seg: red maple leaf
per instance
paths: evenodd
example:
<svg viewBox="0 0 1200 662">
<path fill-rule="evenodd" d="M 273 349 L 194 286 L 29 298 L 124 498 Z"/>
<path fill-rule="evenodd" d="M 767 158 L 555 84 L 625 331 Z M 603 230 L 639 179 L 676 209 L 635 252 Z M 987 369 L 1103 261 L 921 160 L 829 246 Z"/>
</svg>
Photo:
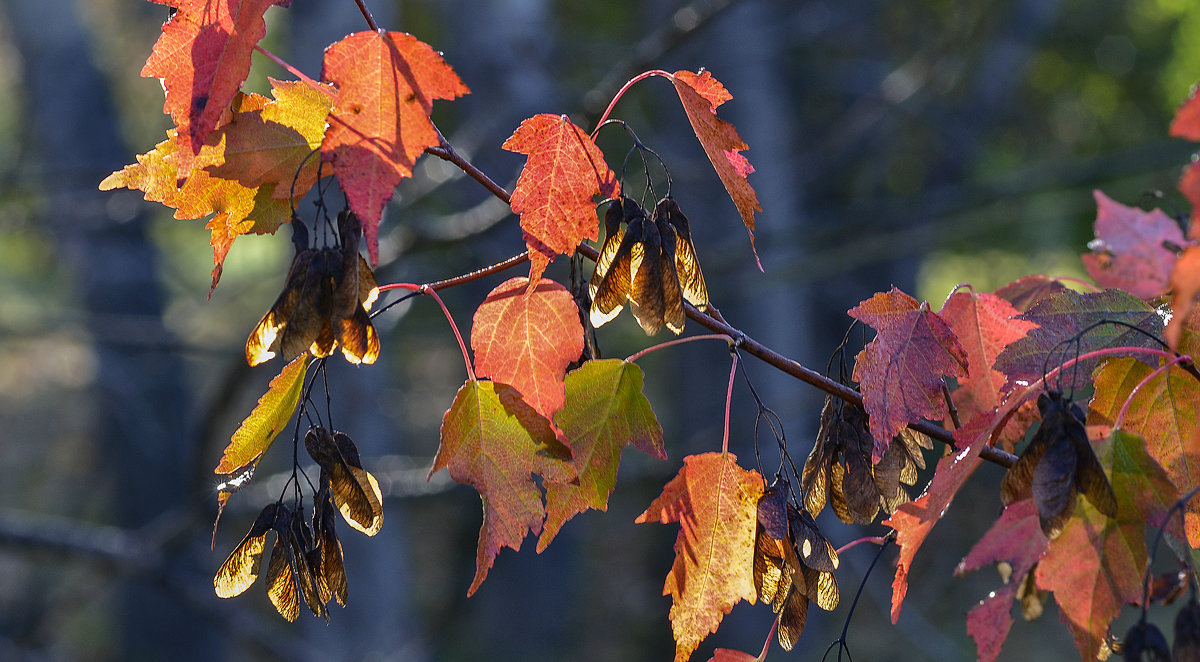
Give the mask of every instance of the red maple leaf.
<svg viewBox="0 0 1200 662">
<path fill-rule="evenodd" d="M 1092 252 L 1081 255 L 1090 276 L 1102 287 L 1120 288 L 1143 299 L 1150 299 L 1164 294 L 1168 288 L 1168 280 L 1175 262 L 1177 248 L 1184 245 L 1184 236 L 1177 222 L 1158 209 L 1148 212 L 1116 203 L 1098 190 L 1093 192 L 1098 206 L 1095 228 L 1096 239 L 1088 244 Z"/>
<path fill-rule="evenodd" d="M 291 0 L 229 0 L 218 2 L 203 0 L 152 0 L 179 9 L 163 26 L 161 35 L 141 72 L 141 76 L 160 78 L 167 95 L 163 110 L 170 115 L 178 127 L 180 148 L 178 178 L 189 177 L 193 160 L 250 72 L 252 49 L 265 34 L 264 12 L 272 5 L 288 6 Z"/>
<path fill-rule="evenodd" d="M 572 483 L 546 483 L 546 523 L 538 543 L 538 551 L 545 549 L 567 520 L 589 508 L 604 511 L 615 485 L 621 453 L 629 443 L 657 459 L 666 459 L 661 428 L 643 392 L 643 371 L 636 364 L 616 359 L 591 360 L 565 376 L 566 400 L 554 419 L 572 449 L 572 458 L 579 480 Z"/>
<path fill-rule="evenodd" d="M 1004 587 L 992 594 L 969 612 L 967 622 L 968 633 L 976 640 L 980 660 L 991 662 L 996 659 L 1012 623 L 1010 611 L 1017 587 L 1046 551 L 1048 541 L 1042 532 L 1037 509 L 1033 499 L 1026 499 L 1009 505 L 998 519 L 958 565 L 954 573 L 960 575 L 992 563 L 1006 562 L 1011 564 L 1012 569 Z"/>
<path fill-rule="evenodd" d="M 979 414 L 990 415 L 1003 401 L 1001 391 L 1007 376 L 991 367 L 997 356 L 1009 344 L 1021 338 L 1037 324 L 1017 318 L 1018 312 L 1009 302 L 993 294 L 975 292 L 970 289 L 952 292 L 939 314 L 955 334 L 966 352 L 968 369 L 967 377 L 958 379 L 958 387 L 953 394 L 962 420 L 967 421 Z"/>
<path fill-rule="evenodd" d="M 564 375 L 569 364 L 578 358 L 583 349 L 584 331 L 579 319 L 579 311 L 570 292 L 560 284 L 551 280 L 542 280 L 530 290 L 528 278 L 516 277 L 506 281 L 491 291 L 474 315 L 471 340 L 477 374 L 514 387 L 534 410 L 550 421 L 563 404 L 565 396 Z"/>
<path fill-rule="evenodd" d="M 1142 595 L 1142 578 L 1146 563 L 1145 524 L 1135 512 L 1131 518 L 1121 511 L 1115 521 L 1100 513 L 1087 500 L 1080 500 L 1076 509 L 1076 515 L 1069 520 L 1058 537 L 1051 542 L 1036 571 L 1037 586 L 1043 590 L 1053 591 L 1063 619 L 1073 634 L 1083 662 L 1095 660 L 1107 633 L 1110 624 L 1125 603 L 1140 604 Z"/>
<path fill-rule="evenodd" d="M 565 115 L 539 114 L 525 120 L 503 144 L 504 149 L 529 156 L 511 198 L 511 209 L 521 217 L 521 225 L 531 260 L 530 281 L 536 284 L 547 265 L 558 254 L 571 254 L 583 239 L 598 240 L 598 222 L 595 207 L 595 196 L 614 197 L 620 192 L 615 172 L 609 169 L 600 150 L 586 133 L 572 123 Z"/>
<path fill-rule="evenodd" d="M 939 316 L 930 310 L 927 302 L 921 302 L 893 287 L 892 291 L 877 294 L 848 311 L 849 315 L 873 327 L 878 335 L 857 356 L 852 378 L 861 384 L 864 406 L 870 417 L 870 429 L 875 441 L 873 460 L 878 462 L 893 437 L 908 424 L 925 418 L 940 419 L 944 415 L 943 376 L 963 377 L 967 375 L 967 355 L 949 325 Z"/>
<path fill-rule="evenodd" d="M 439 134 L 430 119 L 433 99 L 454 99 L 470 92 L 457 75 L 430 46 L 405 33 L 367 31 L 350 35 L 326 49 L 321 80 L 333 83 L 339 90 L 339 96 L 331 114 L 322 149 L 323 158 L 332 159 L 334 172 L 353 210 L 363 222 L 371 266 L 378 262 L 378 227 L 384 207 L 400 180 L 411 175 L 413 166 L 426 148 L 439 144 Z"/>
<path fill-rule="evenodd" d="M 707 453 L 684 458 L 684 467 L 664 488 L 663 492 L 635 521 L 639 523 L 654 521 L 662 523 L 679 522 L 681 526 L 675 545 L 676 559 L 664 585 L 663 594 L 673 597 L 670 619 L 676 643 L 676 662 L 686 661 L 706 636 L 716 630 L 723 617 L 742 599 L 755 603 L 757 594 L 753 581 L 753 562 L 758 501 L 763 491 L 762 479 L 757 472 L 744 470 L 737 465 L 735 456 L 727 453 Z"/>
<path fill-rule="evenodd" d="M 572 480 L 575 474 L 566 448 L 556 441 L 554 432 L 547 421 L 534 411 L 511 387 L 486 381 L 468 381 L 459 391 L 451 407 L 444 415 L 441 430 L 441 443 L 429 475 L 447 467 L 453 480 L 474 486 L 482 499 L 484 518 L 478 540 L 475 577 L 468 591 L 468 597 L 480 587 L 502 546 L 518 550 L 527 532 L 540 533 L 545 515 L 541 491 L 531 476 L 536 473 L 547 479 L 565 482 Z"/>
<path fill-rule="evenodd" d="M 754 168 L 740 152 L 748 148 L 734 126 L 716 117 L 716 108 L 733 97 L 710 72 L 702 71 L 698 74 L 682 70 L 673 73 L 672 80 L 690 123 L 705 152 L 734 203 L 749 233 L 752 247 L 757 262 L 758 258 L 754 243 L 755 220 L 754 212 L 762 210 L 755 191 L 748 182 L 748 175 L 754 172 Z"/>
<path fill-rule="evenodd" d="M 897 530 L 897 541 L 900 551 L 893 589 L 891 616 L 893 624 L 897 621 L 907 589 L 907 580 L 914 556 L 934 526 L 940 519 L 958 491 L 980 462 L 980 454 L 988 442 L 994 421 L 978 417 L 964 427 L 954 431 L 954 436 L 960 451 L 941 457 L 929 485 L 924 494 L 916 500 L 900 505 L 890 519 L 882 523 Z"/>
<path fill-rule="evenodd" d="M 1109 361 L 1101 368 L 1094 379 L 1096 392 L 1089 406 L 1089 422 L 1094 425 L 1112 426 L 1121 409 L 1129 402 L 1121 429 L 1146 439 L 1146 452 L 1161 467 L 1179 492 L 1185 492 L 1200 483 L 1200 422 L 1195 402 L 1200 401 L 1200 386 L 1191 375 L 1180 369 L 1171 369 L 1145 382 L 1154 369 L 1132 358 L 1117 358 Z M 1200 547 L 1200 505 L 1193 499 L 1185 509 L 1185 527 L 1189 543 Z M 1151 494 L 1150 483 L 1144 480 L 1141 488 L 1147 495 Z M 1188 350 L 1200 348 L 1184 347 Z"/>
<path fill-rule="evenodd" d="M 1164 332 L 1164 337 L 1170 347 L 1178 350 L 1183 331 L 1191 318 L 1196 296 L 1200 291 L 1200 246 L 1193 245 L 1186 248 L 1179 256 L 1170 275 L 1170 287 L 1173 291 L 1171 306 L 1172 316 Z"/>
</svg>

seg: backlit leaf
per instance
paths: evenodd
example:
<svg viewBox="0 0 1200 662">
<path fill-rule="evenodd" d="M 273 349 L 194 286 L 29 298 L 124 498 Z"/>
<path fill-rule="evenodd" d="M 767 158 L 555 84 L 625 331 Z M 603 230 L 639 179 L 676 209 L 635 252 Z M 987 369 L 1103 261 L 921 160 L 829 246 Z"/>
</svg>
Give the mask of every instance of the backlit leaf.
<svg viewBox="0 0 1200 662">
<path fill-rule="evenodd" d="M 1098 206 L 1095 230 L 1096 239 L 1087 245 L 1092 252 L 1083 254 L 1082 259 L 1091 277 L 1102 287 L 1118 288 L 1144 299 L 1150 299 L 1164 294 L 1168 288 L 1168 280 L 1175 262 L 1177 249 L 1185 244 L 1185 239 L 1178 223 L 1158 209 L 1147 212 L 1115 202 L 1098 190 L 1093 192 Z"/>
<path fill-rule="evenodd" d="M 1005 347 L 1028 333 L 1037 324 L 1015 317 L 1020 313 L 1008 301 L 996 295 L 960 289 L 950 295 L 939 314 L 955 333 L 967 356 L 968 374 L 958 380 L 958 388 L 952 393 L 961 420 L 966 421 L 979 414 L 987 415 L 994 411 L 1003 401 L 1001 390 L 1006 381 L 1005 375 L 992 367 L 996 358 Z"/>
<path fill-rule="evenodd" d="M 555 414 L 555 422 L 571 446 L 573 463 L 578 476 L 578 482 L 546 482 L 546 523 L 538 544 L 539 552 L 547 546 L 568 519 L 589 508 L 605 511 L 616 481 L 618 466 L 623 449 L 629 444 L 658 459 L 666 459 L 661 428 L 643 392 L 643 372 L 638 365 L 617 359 L 590 360 L 565 376 L 566 398 L 564 407 Z"/>
<path fill-rule="evenodd" d="M 438 134 L 429 117 L 434 99 L 455 99 L 470 92 L 457 75 L 430 46 L 405 33 L 365 31 L 350 35 L 326 48 L 321 80 L 334 84 L 339 91 L 322 147 L 323 157 L 333 162 L 334 172 L 354 212 L 363 220 L 368 251 L 372 266 L 378 262 L 378 228 L 384 207 L 400 180 L 411 175 L 413 166 L 425 149 L 439 144 Z"/>
<path fill-rule="evenodd" d="M 235 432 L 214 472 L 218 474 L 229 474 L 250 463 L 258 460 L 289 422 L 298 404 L 302 391 L 309 357 L 302 355 L 293 360 L 282 369 L 281 373 L 271 380 L 267 391 L 259 400 L 256 406 Z"/>
<path fill-rule="evenodd" d="M 222 157 L 220 162 L 205 167 L 215 177 L 237 180 L 248 188 L 257 188 L 269 184 L 275 198 L 286 199 L 290 196 L 299 199 L 308 191 L 316 180 L 319 160 L 307 157 L 322 144 L 326 128 L 326 119 L 337 96 L 336 90 L 328 85 L 313 86 L 299 81 L 281 81 L 270 79 L 274 100 L 268 102 L 260 109 L 236 113 L 230 121 L 218 129 L 216 134 L 217 144 Z"/>
<path fill-rule="evenodd" d="M 980 462 L 980 455 L 990 436 L 994 422 L 978 419 L 953 432 L 959 451 L 942 457 L 938 463 L 928 488 L 919 498 L 899 506 L 890 519 L 882 523 L 897 530 L 897 544 L 901 547 L 894 581 L 891 611 L 892 623 L 897 622 L 908 584 L 908 574 L 912 566 L 913 558 L 933 527 L 942 517 L 956 494 Z"/>
<path fill-rule="evenodd" d="M 886 293 L 879 293 L 848 311 L 849 315 L 873 327 L 878 334 L 856 357 L 853 379 L 861 384 L 864 406 L 869 416 L 870 429 L 875 442 L 872 457 L 877 462 L 886 450 L 889 440 L 910 423 L 926 418 L 941 419 L 945 412 L 943 377 L 965 377 L 968 373 L 967 356 L 950 326 L 924 303 L 894 288 Z"/>
<path fill-rule="evenodd" d="M 219 2 L 204 0 L 153 0 L 178 9 L 162 27 L 162 33 L 140 74 L 144 77 L 160 78 L 166 93 L 165 110 L 178 126 L 180 143 L 179 178 L 189 177 L 193 159 L 248 75 L 253 47 L 265 36 L 264 12 L 272 5 L 287 5 L 291 0 L 226 0 Z"/>
<path fill-rule="evenodd" d="M 1200 246 L 1189 246 L 1179 256 L 1170 275 L 1170 287 L 1173 292 L 1171 304 L 1172 316 L 1164 332 L 1164 338 L 1172 349 L 1178 350 L 1184 329 L 1190 327 L 1195 330 L 1193 311 L 1197 294 L 1200 293 Z"/>
<path fill-rule="evenodd" d="M 1018 311 L 1025 312 L 1037 302 L 1055 295 L 1067 288 L 1058 280 L 1044 275 L 1028 275 L 1020 278 L 996 290 L 994 294 L 1009 302 Z"/>
<path fill-rule="evenodd" d="M 686 661 L 706 636 L 715 631 L 723 618 L 738 601 L 746 600 L 754 604 L 757 594 L 753 579 L 753 566 L 757 503 L 763 491 L 762 480 L 758 473 L 741 469 L 731 453 L 708 453 L 684 458 L 684 467 L 665 487 L 662 494 L 637 518 L 636 522 L 680 522 L 681 528 L 675 544 L 676 560 L 666 579 L 663 594 L 674 598 L 670 616 L 676 643 L 676 662 Z"/>
<path fill-rule="evenodd" d="M 505 281 L 489 293 L 474 315 L 470 341 L 475 354 L 475 370 L 478 375 L 514 387 L 526 402 L 545 418 L 550 419 L 563 406 L 565 395 L 564 375 L 569 364 L 579 358 L 583 349 L 584 333 L 574 299 L 566 288 L 552 280 L 541 280 L 530 290 L 528 277 L 517 277 Z"/>
<path fill-rule="evenodd" d="M 512 387 L 485 381 L 468 381 L 459 391 L 451 407 L 443 417 L 440 445 L 430 475 L 445 467 L 454 481 L 474 486 L 482 498 L 484 519 L 478 539 L 475 577 L 468 591 L 468 597 L 480 587 L 502 546 L 519 549 L 527 532 L 540 534 L 545 516 L 541 491 L 531 476 L 536 473 L 551 481 L 567 482 L 575 477 L 568 450 L 558 442 L 549 423 L 520 398 Z"/>
<path fill-rule="evenodd" d="M 1019 318 L 1038 324 L 1022 338 L 1008 345 L 997 358 L 994 367 L 1008 376 L 1004 391 L 1040 380 L 1046 372 L 1055 369 L 1068 360 L 1097 349 L 1126 346 L 1143 347 L 1161 347 L 1153 340 L 1142 333 L 1114 324 L 1103 324 L 1088 331 L 1078 343 L 1059 344 L 1100 321 L 1118 321 L 1143 329 L 1152 336 L 1160 336 L 1163 328 L 1161 317 L 1143 301 L 1123 291 L 1111 289 L 1096 293 L 1079 293 L 1072 290 L 1065 290 L 1052 297 L 1038 302 Z M 1079 362 L 1056 377 L 1050 386 L 1066 391 L 1076 388 L 1084 388 L 1100 359 L 1092 359 Z"/>
<path fill-rule="evenodd" d="M 1200 382 L 1183 370 L 1173 367 L 1155 376 L 1134 393 L 1132 389 L 1148 378 L 1153 368 L 1131 358 L 1120 358 L 1108 361 L 1095 376 L 1096 393 L 1090 404 L 1090 423 L 1112 426 L 1127 400 L 1132 398 L 1122 423 L 1122 430 L 1145 438 L 1147 454 L 1163 469 L 1178 491 L 1183 492 L 1200 483 L 1200 428 L 1196 403 L 1200 401 Z M 1200 505 L 1193 499 L 1185 508 L 1186 535 L 1190 545 L 1200 545 Z M 1183 349 L 1191 351 L 1193 343 L 1189 341 Z"/>
<path fill-rule="evenodd" d="M 600 150 L 583 130 L 573 124 L 565 115 L 539 114 L 525 120 L 502 145 L 504 149 L 529 156 L 511 197 L 511 209 L 521 217 L 521 225 L 531 260 L 530 282 L 536 284 L 547 265 L 558 254 L 570 255 L 583 239 L 598 239 L 595 196 L 614 197 L 620 192 L 615 172 L 609 169 Z"/>
<path fill-rule="evenodd" d="M 698 74 L 682 70 L 674 73 L 672 79 L 692 128 L 724 186 L 734 203 L 749 233 L 751 244 L 754 250 L 755 212 L 762 211 L 756 193 L 749 183 L 747 178 L 755 169 L 741 152 L 748 148 L 734 126 L 716 117 L 716 108 L 733 97 L 708 71 L 702 71 Z"/>
<path fill-rule="evenodd" d="M 1146 565 L 1145 523 L 1136 512 L 1120 511 L 1117 519 L 1111 519 L 1095 510 L 1087 500 L 1081 500 L 1076 509 L 1076 516 L 1067 522 L 1058 538 L 1051 542 L 1036 571 L 1037 586 L 1042 589 L 1053 591 L 1064 621 L 1072 632 L 1083 661 L 1088 662 L 1097 658 L 1110 624 L 1125 604 L 1140 604 L 1142 593 L 1142 576 Z"/>
</svg>

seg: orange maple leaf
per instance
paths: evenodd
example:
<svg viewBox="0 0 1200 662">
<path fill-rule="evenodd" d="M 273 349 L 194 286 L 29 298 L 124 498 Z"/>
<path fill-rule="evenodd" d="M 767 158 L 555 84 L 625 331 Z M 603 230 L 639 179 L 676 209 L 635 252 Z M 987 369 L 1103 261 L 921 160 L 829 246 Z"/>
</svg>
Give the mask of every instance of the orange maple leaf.
<svg viewBox="0 0 1200 662">
<path fill-rule="evenodd" d="M 558 254 L 571 254 L 583 239 L 598 240 L 598 224 L 594 200 L 596 196 L 613 197 L 619 193 L 619 185 L 614 172 L 609 169 L 600 150 L 586 133 L 572 123 L 565 115 L 539 114 L 524 121 L 501 147 L 529 156 L 511 198 L 511 210 L 521 216 L 521 225 L 531 260 L 530 282 L 536 284 L 547 265 Z"/>
<path fill-rule="evenodd" d="M 875 441 L 873 459 L 878 463 L 891 439 L 908 424 L 924 418 L 940 419 L 945 411 L 943 391 L 943 376 L 967 377 L 967 355 L 949 325 L 928 307 L 927 302 L 920 302 L 894 287 L 888 293 L 879 293 L 848 311 L 849 315 L 873 327 L 878 334 L 857 356 L 852 378 L 861 384 L 864 406 L 870 417 L 870 429 Z"/>
<path fill-rule="evenodd" d="M 229 0 L 218 2 L 203 0 L 152 0 L 179 9 L 163 26 L 161 35 L 141 72 L 141 76 L 161 78 L 166 95 L 164 110 L 176 122 L 179 132 L 178 178 L 183 179 L 190 175 L 194 159 L 209 134 L 218 124 L 222 114 L 234 98 L 250 70 L 252 49 L 265 34 L 264 12 L 272 5 L 287 5 L 291 0 Z"/>
<path fill-rule="evenodd" d="M 529 405 L 548 420 L 563 406 L 565 396 L 564 379 L 568 365 L 579 357 L 583 349 L 583 329 L 576 304 L 566 288 L 554 281 L 542 280 L 530 290 L 528 278 L 516 277 L 504 282 L 491 291 L 474 315 L 471 340 L 477 374 L 514 387 Z"/>
<path fill-rule="evenodd" d="M 274 184 L 256 188 L 249 188 L 234 180 L 217 177 L 196 166 L 181 188 L 175 188 L 180 172 L 179 162 L 186 150 L 180 150 L 178 132 L 172 129 L 167 139 L 145 154 L 137 156 L 137 162 L 111 174 L 99 184 L 100 190 L 123 188 L 142 190 L 146 200 L 161 203 L 176 210 L 174 216 L 178 219 L 199 219 L 213 215 L 206 226 L 211 232 L 210 242 L 215 257 L 210 294 L 219 282 L 224 260 L 235 238 L 250 231 L 259 234 L 272 233 L 291 217 L 288 201 L 273 198 Z M 192 161 L 200 166 L 218 162 L 221 158 L 210 144 Z M 266 99 L 257 95 L 246 97 L 242 107 L 261 108 Z"/>
<path fill-rule="evenodd" d="M 752 249 L 758 262 L 757 253 L 754 244 L 755 221 L 754 212 L 762 210 L 754 190 L 746 179 L 755 169 L 740 152 L 748 148 L 734 126 L 716 117 L 716 108 L 734 97 L 708 71 L 702 71 L 698 74 L 682 70 L 674 73 L 672 79 L 690 123 L 705 152 L 734 203 L 749 233 Z"/>
<path fill-rule="evenodd" d="M 664 585 L 663 594 L 674 598 L 670 614 L 676 645 L 676 662 L 686 661 L 707 635 L 715 631 L 723 618 L 742 599 L 755 603 L 757 595 L 753 580 L 753 563 L 758 501 L 763 492 L 763 482 L 757 471 L 740 469 L 733 454 L 716 452 L 684 457 L 684 467 L 664 488 L 663 492 L 635 521 L 639 523 L 654 521 L 662 523 L 679 522 L 681 526 L 675 545 L 676 559 Z"/>
<path fill-rule="evenodd" d="M 217 129 L 215 150 L 219 153 L 205 169 L 211 174 L 224 179 L 234 179 L 250 189 L 273 184 L 273 196 L 283 199 L 302 197 L 316 181 L 318 162 L 308 156 L 323 142 L 328 114 L 336 98 L 336 89 L 326 85 L 269 79 L 274 99 L 266 102 L 261 108 L 248 108 L 244 105 L 228 122 Z"/>
<path fill-rule="evenodd" d="M 406 33 L 366 31 L 350 35 L 329 47 L 325 52 L 322 79 L 337 86 L 340 94 L 331 114 L 322 149 L 323 157 L 333 162 L 333 169 L 352 209 L 363 222 L 371 266 L 378 263 L 378 227 L 384 207 L 401 179 L 411 176 L 414 164 L 426 148 L 439 144 L 439 134 L 429 118 L 434 99 L 452 99 L 470 92 L 443 58 L 427 44 Z"/>
</svg>

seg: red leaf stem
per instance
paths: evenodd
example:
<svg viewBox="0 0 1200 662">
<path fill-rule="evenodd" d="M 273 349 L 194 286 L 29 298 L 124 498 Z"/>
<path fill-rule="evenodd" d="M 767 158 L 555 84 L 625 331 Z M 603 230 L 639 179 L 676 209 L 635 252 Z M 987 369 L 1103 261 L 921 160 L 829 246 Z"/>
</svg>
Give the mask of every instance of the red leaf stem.
<svg viewBox="0 0 1200 662">
<path fill-rule="evenodd" d="M 467 349 L 460 332 L 449 310 L 435 290 L 427 285 L 417 285 L 409 283 L 393 283 L 378 287 L 380 292 L 395 289 L 402 289 L 432 296 L 441 308 L 453 331 L 463 356 L 466 369 L 470 381 L 477 381 Z"/>
<path fill-rule="evenodd" d="M 663 70 L 651 70 L 642 73 L 627 81 L 616 93 L 597 123 L 596 127 L 591 134 L 591 138 L 595 140 L 598 131 L 607 119 L 617 102 L 629 88 L 636 83 L 651 76 L 662 76 L 672 81 L 673 77 L 670 73 Z"/>
<path fill-rule="evenodd" d="M 634 362 L 651 352 L 677 345 L 699 340 L 718 339 L 724 341 L 732 346 L 731 338 L 725 334 L 704 334 L 700 335 L 673 339 L 647 347 L 625 358 L 625 362 Z"/>
</svg>

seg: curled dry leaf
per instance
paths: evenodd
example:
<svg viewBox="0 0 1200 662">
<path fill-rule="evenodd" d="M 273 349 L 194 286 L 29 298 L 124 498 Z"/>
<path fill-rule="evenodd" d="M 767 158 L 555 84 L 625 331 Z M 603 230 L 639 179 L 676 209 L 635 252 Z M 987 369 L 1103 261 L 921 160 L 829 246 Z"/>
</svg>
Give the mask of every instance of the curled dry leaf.
<svg viewBox="0 0 1200 662">
<path fill-rule="evenodd" d="M 374 363 L 380 352 L 379 339 L 367 313 L 379 293 L 373 273 L 357 250 L 362 229 L 356 216 L 344 210 L 338 217 L 340 246 L 317 249 L 308 247 L 308 230 L 300 219 L 293 218 L 293 241 L 297 251 L 290 268 L 283 291 L 249 336 L 246 345 L 246 359 L 251 366 L 264 362 L 279 353 L 288 361 L 306 351 L 316 357 L 327 357 L 340 345 L 344 356 L 350 363 Z"/>
<path fill-rule="evenodd" d="M 331 431 L 315 425 L 305 434 L 305 447 L 309 454 L 321 467 L 320 486 L 328 486 L 334 503 L 350 526 L 370 536 L 374 536 L 381 528 L 383 521 L 382 494 L 375 477 L 362 468 L 357 449 L 350 438 L 342 432 Z"/>
<path fill-rule="evenodd" d="M 1057 391 L 1046 391 L 1039 396 L 1038 405 L 1042 415 L 1041 425 L 1015 465 L 1006 473 L 1001 485 L 1003 503 L 1007 505 L 1032 495 L 1037 506 L 1041 528 L 1048 538 L 1055 538 L 1074 511 L 1077 494 L 1082 493 L 1104 515 L 1115 518 L 1117 511 L 1116 497 L 1087 437 L 1084 413 L 1077 405 Z"/>
<path fill-rule="evenodd" d="M 692 241 L 688 221 L 672 198 L 665 198 L 657 204 L 652 218 L 648 218 L 640 203 L 622 196 L 611 204 L 605 214 L 606 235 L 589 287 L 592 300 L 590 319 L 593 326 L 599 327 L 615 317 L 628 299 L 631 311 L 645 332 L 652 336 L 665 326 L 677 335 L 682 332 L 685 318 L 683 300 L 687 301 L 701 311 L 707 308 L 708 294 Z"/>
</svg>

